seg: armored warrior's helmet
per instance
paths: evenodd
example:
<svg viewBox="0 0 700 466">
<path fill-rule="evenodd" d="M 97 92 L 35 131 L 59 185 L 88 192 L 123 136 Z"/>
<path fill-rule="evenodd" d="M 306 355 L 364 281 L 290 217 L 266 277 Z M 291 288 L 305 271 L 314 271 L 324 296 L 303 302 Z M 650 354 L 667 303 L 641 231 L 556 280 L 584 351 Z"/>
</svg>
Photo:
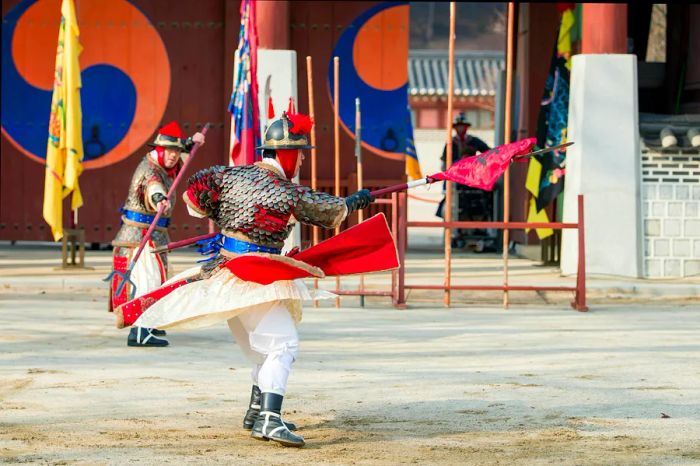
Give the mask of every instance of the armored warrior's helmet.
<svg viewBox="0 0 700 466">
<path fill-rule="evenodd" d="M 464 112 L 460 112 L 456 118 L 455 116 L 455 118 L 452 125 L 453 128 L 457 126 L 458 125 L 465 125 L 469 127 L 473 125 L 468 121 L 467 120 Z"/>
<path fill-rule="evenodd" d="M 186 143 L 186 139 L 182 130 L 176 121 L 171 121 L 160 128 L 153 143 L 149 143 L 148 145 L 154 147 L 158 146 L 166 148 L 177 148 L 184 152 L 187 152 Z"/>
<path fill-rule="evenodd" d="M 282 116 L 270 124 L 266 132 L 263 144 L 255 149 L 260 150 L 281 150 L 310 149 L 314 147 L 309 144 L 309 134 L 313 125 L 313 121 L 309 116 L 301 114 L 295 114 L 283 112 Z"/>
</svg>

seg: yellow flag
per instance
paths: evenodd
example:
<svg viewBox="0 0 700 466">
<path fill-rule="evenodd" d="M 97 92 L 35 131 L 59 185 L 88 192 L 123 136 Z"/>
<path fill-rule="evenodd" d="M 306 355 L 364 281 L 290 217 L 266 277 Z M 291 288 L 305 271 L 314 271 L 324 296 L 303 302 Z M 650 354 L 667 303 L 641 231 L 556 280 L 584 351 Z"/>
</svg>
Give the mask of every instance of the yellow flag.
<svg viewBox="0 0 700 466">
<path fill-rule="evenodd" d="M 557 41 L 557 49 L 558 55 L 565 57 L 566 61 L 565 65 L 568 70 L 571 70 L 571 57 L 572 45 L 571 34 L 575 22 L 575 18 L 572 9 L 567 9 L 562 15 L 561 24 Z"/>
<path fill-rule="evenodd" d="M 47 146 L 43 216 L 51 228 L 54 240 L 58 241 L 63 236 L 62 213 L 62 200 L 72 193 L 71 208 L 76 209 L 83 205 L 83 201 L 78 182 L 79 177 L 83 170 L 82 115 L 80 97 L 81 78 L 78 57 L 82 49 L 79 42 L 79 33 L 73 0 L 63 0 L 61 8 L 61 20 L 59 31 L 54 78 L 54 84 L 49 121 L 49 133 Z"/>
<path fill-rule="evenodd" d="M 528 168 L 525 185 L 526 189 L 535 197 L 538 197 L 539 193 L 539 187 L 542 169 L 542 165 L 535 157 L 531 157 L 529 161 Z"/>
<path fill-rule="evenodd" d="M 415 146 L 413 127 L 410 114 L 410 108 L 407 117 L 407 135 L 405 151 L 405 172 L 409 179 L 414 180 L 423 178 Z"/>
<path fill-rule="evenodd" d="M 407 175 L 411 180 L 415 180 L 423 178 L 419 162 L 417 159 L 407 155 L 405 163 L 405 170 Z"/>
<path fill-rule="evenodd" d="M 536 201 L 534 197 L 531 197 L 530 202 L 527 223 L 549 223 L 549 219 L 545 209 L 543 209 L 537 212 Z M 547 238 L 553 234 L 553 229 L 549 228 L 540 228 L 536 230 L 536 234 L 540 240 Z M 526 229 L 526 233 L 530 231 L 530 229 Z"/>
</svg>

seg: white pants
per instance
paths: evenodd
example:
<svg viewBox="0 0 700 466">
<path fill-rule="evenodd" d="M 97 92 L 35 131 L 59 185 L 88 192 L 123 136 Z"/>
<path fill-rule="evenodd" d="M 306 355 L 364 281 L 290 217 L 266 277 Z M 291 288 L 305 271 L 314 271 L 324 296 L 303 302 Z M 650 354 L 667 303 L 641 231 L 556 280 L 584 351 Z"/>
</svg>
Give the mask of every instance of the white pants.
<svg viewBox="0 0 700 466">
<path fill-rule="evenodd" d="M 279 302 L 260 304 L 251 308 L 242 314 L 228 320 L 229 327 L 235 339 L 248 359 L 254 364 L 252 371 L 253 383 L 258 385 L 262 392 L 271 392 L 284 396 L 291 367 L 297 356 L 299 341 L 295 323 L 286 307 Z"/>
</svg>

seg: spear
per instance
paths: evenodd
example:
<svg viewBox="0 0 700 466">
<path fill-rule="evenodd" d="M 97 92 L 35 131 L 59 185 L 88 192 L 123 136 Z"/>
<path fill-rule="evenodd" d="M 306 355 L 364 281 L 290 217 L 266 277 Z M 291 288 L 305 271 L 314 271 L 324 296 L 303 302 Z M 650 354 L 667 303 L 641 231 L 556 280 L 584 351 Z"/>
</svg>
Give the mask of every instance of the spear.
<svg viewBox="0 0 700 466">
<path fill-rule="evenodd" d="M 479 155 L 462 159 L 450 166 L 447 170 L 428 176 L 424 178 L 386 187 L 370 192 L 370 196 L 377 197 L 387 194 L 441 181 L 452 181 L 460 184 L 482 189 L 489 191 L 512 161 L 524 161 L 532 156 L 562 149 L 573 144 L 573 142 L 558 145 L 531 152 L 530 150 L 534 144 L 534 137 L 499 146 Z"/>
<path fill-rule="evenodd" d="M 132 285 L 130 300 L 135 295 L 136 285 L 130 278 L 132 271 L 164 211 L 165 206 L 162 202 L 158 207 L 156 215 L 146 233 L 142 238 L 136 253 L 131 260 L 130 264 L 125 272 L 113 270 L 103 281 L 110 282 L 115 275 L 122 279 L 118 285 L 115 294 L 120 295 L 124 286 L 128 283 Z M 175 193 L 177 186 L 182 178 L 197 151 L 201 145 L 200 143 L 195 143 L 183 165 L 170 188 L 166 196 L 169 201 Z M 202 134 L 206 135 L 209 127 L 209 123 L 207 123 L 202 130 Z"/>
<path fill-rule="evenodd" d="M 370 192 L 373 197 L 378 197 L 382 195 L 440 181 L 447 180 L 483 189 L 490 190 L 509 164 L 513 161 L 524 161 L 532 156 L 566 148 L 574 143 L 572 142 L 558 145 L 531 152 L 528 152 L 534 144 L 534 137 L 497 147 L 477 156 L 462 159 L 443 172 L 437 173 L 424 178 L 383 188 Z M 163 252 L 191 245 L 200 241 L 214 238 L 216 233 L 189 238 L 156 248 L 153 252 Z"/>
<path fill-rule="evenodd" d="M 154 254 L 166 252 L 188 246 L 197 243 L 197 242 L 209 240 L 215 238 L 219 233 L 210 233 L 208 234 L 200 235 L 182 240 L 168 243 L 167 245 L 158 246 L 151 251 Z"/>
</svg>

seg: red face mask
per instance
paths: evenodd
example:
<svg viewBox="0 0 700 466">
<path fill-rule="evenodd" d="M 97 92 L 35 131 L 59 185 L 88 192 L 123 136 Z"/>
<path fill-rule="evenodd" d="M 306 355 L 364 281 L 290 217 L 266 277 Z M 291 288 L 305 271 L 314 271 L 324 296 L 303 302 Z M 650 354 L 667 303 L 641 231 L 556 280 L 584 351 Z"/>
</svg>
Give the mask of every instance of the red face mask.
<svg viewBox="0 0 700 466">
<path fill-rule="evenodd" d="M 299 153 L 299 149 L 278 149 L 276 151 L 277 157 L 282 168 L 287 178 L 291 180 L 293 177 L 296 169 Z"/>
<path fill-rule="evenodd" d="M 156 146 L 155 149 L 157 153 L 157 159 L 158 163 L 162 168 L 166 170 L 167 173 L 170 178 L 175 178 L 179 170 L 180 165 L 180 161 L 177 162 L 173 168 L 167 168 L 165 162 L 165 149 L 160 146 Z"/>
</svg>

